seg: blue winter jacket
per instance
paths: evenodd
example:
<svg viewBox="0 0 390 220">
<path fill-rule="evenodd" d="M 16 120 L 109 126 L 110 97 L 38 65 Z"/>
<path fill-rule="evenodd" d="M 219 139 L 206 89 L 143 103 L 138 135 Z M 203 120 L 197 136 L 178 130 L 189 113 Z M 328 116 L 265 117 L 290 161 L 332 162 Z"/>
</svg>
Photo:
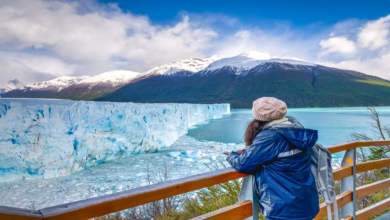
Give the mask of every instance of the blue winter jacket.
<svg viewBox="0 0 390 220">
<path fill-rule="evenodd" d="M 254 174 L 256 178 L 254 190 L 259 197 L 261 212 L 268 219 L 286 219 L 303 220 L 312 219 L 319 213 L 319 199 L 314 177 L 311 172 L 310 155 L 310 148 L 314 146 L 318 138 L 317 131 L 308 129 L 294 127 L 272 126 L 267 129 L 259 133 L 255 138 L 252 145 L 248 147 L 241 155 L 232 151 L 227 158 L 228 162 L 239 172 Z"/>
</svg>

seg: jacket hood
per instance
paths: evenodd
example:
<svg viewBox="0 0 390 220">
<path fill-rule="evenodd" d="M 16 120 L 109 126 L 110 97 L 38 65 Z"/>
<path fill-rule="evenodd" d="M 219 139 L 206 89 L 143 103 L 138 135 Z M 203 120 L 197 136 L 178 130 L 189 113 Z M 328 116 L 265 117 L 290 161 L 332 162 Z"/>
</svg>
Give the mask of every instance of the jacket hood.
<svg viewBox="0 0 390 220">
<path fill-rule="evenodd" d="M 274 125 L 269 127 L 269 129 L 274 131 L 281 135 L 282 136 L 290 143 L 295 147 L 297 148 L 305 151 L 309 149 L 314 146 L 318 139 L 318 132 L 317 130 L 307 129 L 301 127 L 296 124 L 292 123 L 293 124 L 280 124 Z"/>
</svg>

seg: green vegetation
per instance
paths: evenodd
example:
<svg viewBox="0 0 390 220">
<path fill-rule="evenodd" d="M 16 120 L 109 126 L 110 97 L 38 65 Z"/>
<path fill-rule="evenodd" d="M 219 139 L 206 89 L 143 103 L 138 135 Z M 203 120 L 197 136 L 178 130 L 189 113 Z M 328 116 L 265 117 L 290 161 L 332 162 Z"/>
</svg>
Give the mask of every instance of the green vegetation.
<svg viewBox="0 0 390 220">
<path fill-rule="evenodd" d="M 374 107 L 368 107 L 368 109 L 371 113 L 370 118 L 371 121 L 369 125 L 377 135 L 377 137 L 371 137 L 365 134 L 357 133 L 352 133 L 352 138 L 357 141 L 362 140 L 366 141 L 371 140 L 377 140 L 379 139 L 386 140 L 390 139 L 390 125 L 382 125 L 379 114 Z M 358 150 L 359 162 L 373 161 L 383 159 L 390 158 L 390 146 L 378 146 L 368 148 L 368 151 L 361 148 Z M 358 175 L 357 179 L 357 183 L 356 187 L 362 186 L 368 184 L 382 180 L 390 178 L 390 168 L 383 168 L 375 170 L 366 172 Z M 390 197 L 390 189 L 385 189 L 365 197 L 358 199 L 358 211 L 379 202 Z M 369 219 L 373 219 L 389 211 L 387 210 Z"/>
<path fill-rule="evenodd" d="M 355 80 L 358 82 L 366 83 L 376 85 L 378 85 L 390 87 L 390 82 L 383 81 L 379 80 L 369 79 L 365 79 L 367 80 Z"/>
</svg>

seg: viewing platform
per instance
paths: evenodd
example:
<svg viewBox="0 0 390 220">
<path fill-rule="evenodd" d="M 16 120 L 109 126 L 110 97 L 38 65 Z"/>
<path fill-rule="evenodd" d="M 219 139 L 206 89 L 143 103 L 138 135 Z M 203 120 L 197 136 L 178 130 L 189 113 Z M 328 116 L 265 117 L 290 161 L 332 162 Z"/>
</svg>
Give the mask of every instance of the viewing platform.
<svg viewBox="0 0 390 220">
<path fill-rule="evenodd" d="M 10 219 L 14 220 L 25 219 L 88 219 L 109 214 L 166 198 L 186 193 L 229 181 L 244 177 L 251 178 L 251 175 L 240 173 L 231 168 L 227 168 L 201 174 L 133 189 L 111 194 L 59 205 L 36 210 L 25 209 L 0 206 L 0 219 Z M 390 140 L 384 141 L 362 141 L 339 144 L 327 147 L 331 154 L 346 151 L 340 167 L 334 170 L 333 174 L 335 181 L 341 181 L 341 192 L 337 197 L 337 204 L 339 209 L 341 209 L 341 218 L 362 220 L 370 218 L 390 208 L 390 198 L 388 198 L 361 210 L 356 211 L 357 205 L 357 199 L 370 195 L 381 190 L 385 190 L 390 188 L 390 178 L 364 185 L 356 188 L 356 174 L 383 168 L 390 167 L 390 158 L 360 163 L 356 163 L 356 149 L 360 147 L 381 146 L 390 145 Z M 240 201 L 235 204 L 195 218 L 193 219 L 258 219 L 258 202 L 253 193 L 248 197 L 244 198 L 240 195 Z M 325 203 L 320 204 L 320 211 L 315 219 L 318 220 L 327 216 L 327 207 Z M 377 218 L 379 220 L 390 219 L 390 214 L 388 213 Z"/>
</svg>

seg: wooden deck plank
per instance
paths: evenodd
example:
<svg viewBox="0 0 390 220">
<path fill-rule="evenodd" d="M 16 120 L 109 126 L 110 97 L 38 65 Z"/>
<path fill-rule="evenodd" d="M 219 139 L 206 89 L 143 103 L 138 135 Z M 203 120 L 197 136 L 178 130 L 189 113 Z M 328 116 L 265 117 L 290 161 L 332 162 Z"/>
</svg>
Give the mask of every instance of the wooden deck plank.
<svg viewBox="0 0 390 220">
<path fill-rule="evenodd" d="M 193 220 L 205 220 L 203 219 L 212 220 L 222 220 L 220 219 L 227 220 L 241 220 L 249 217 L 253 215 L 252 206 L 252 201 L 247 200 L 242 202 L 220 209 L 192 219 Z"/>
</svg>

